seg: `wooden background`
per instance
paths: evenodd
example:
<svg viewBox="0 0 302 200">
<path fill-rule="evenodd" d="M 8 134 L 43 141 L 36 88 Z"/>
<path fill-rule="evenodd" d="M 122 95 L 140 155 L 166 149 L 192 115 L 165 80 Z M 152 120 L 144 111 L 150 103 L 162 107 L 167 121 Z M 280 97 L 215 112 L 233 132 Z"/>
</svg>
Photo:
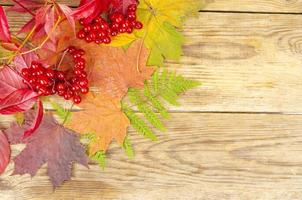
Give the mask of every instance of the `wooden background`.
<svg viewBox="0 0 302 200">
<path fill-rule="evenodd" d="M 76 164 L 71 180 L 53 192 L 44 166 L 33 179 L 28 175 L 11 177 L 12 162 L 5 174 L 0 177 L 0 200 L 16 200 L 46 199 L 50 200 L 67 199 L 96 200 L 103 199 L 154 200 L 302 200 L 302 45 L 302 0 L 208 0 L 208 6 L 199 14 L 198 18 L 188 20 L 184 28 L 184 34 L 189 38 L 184 47 L 184 55 L 179 63 L 172 62 L 168 65 L 188 77 L 203 82 L 203 86 L 184 95 L 181 107 L 171 107 L 172 119 L 166 122 L 169 132 L 159 135 L 159 142 L 153 143 L 140 137 L 134 131 L 130 130 L 136 154 L 135 159 L 129 160 L 115 144 L 110 151 L 107 168 L 103 171 L 95 164 L 90 165 L 90 170 Z M 29 17 L 10 13 L 9 18 L 14 30 L 20 27 Z M 6 8 L 10 6 L 10 1 L 5 1 Z M 17 146 L 14 150 L 14 155 L 19 152 Z M 64 1 L 70 4 L 70 0 Z"/>
</svg>

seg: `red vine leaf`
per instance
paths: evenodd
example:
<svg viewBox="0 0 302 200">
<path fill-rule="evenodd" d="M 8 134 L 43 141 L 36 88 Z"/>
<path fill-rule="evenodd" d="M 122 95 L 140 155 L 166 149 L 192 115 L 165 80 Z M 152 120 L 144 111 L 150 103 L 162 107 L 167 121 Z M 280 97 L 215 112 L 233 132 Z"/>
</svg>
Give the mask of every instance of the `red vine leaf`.
<svg viewBox="0 0 302 200">
<path fill-rule="evenodd" d="M 11 41 L 11 37 L 9 29 L 9 27 L 6 15 L 4 10 L 2 6 L 0 4 L 0 41 L 5 42 L 9 42 Z"/>
<path fill-rule="evenodd" d="M 28 129 L 35 117 L 35 113 L 30 111 L 25 114 L 25 123 L 22 127 L 14 122 L 9 129 L 5 131 L 9 141 L 12 144 L 22 143 L 27 144 L 25 148 L 19 155 L 14 158 L 15 168 L 13 174 L 18 174 L 22 175 L 27 173 L 34 176 L 40 167 L 45 163 L 47 163 L 47 173 L 54 187 L 57 187 L 62 184 L 64 180 L 69 180 L 71 176 L 71 167 L 73 162 L 76 162 L 88 167 L 88 159 L 85 152 L 85 149 L 80 142 L 77 134 L 71 130 L 64 127 L 57 122 L 51 114 L 44 115 L 40 126 L 32 136 L 24 139 L 22 136 L 24 131 Z"/>
<path fill-rule="evenodd" d="M 5 134 L 2 133 L 2 131 L 0 131 L 0 174 L 4 172 L 6 168 L 7 164 L 8 165 L 10 159 L 11 149 L 10 151 L 10 146 L 6 137 Z"/>
<path fill-rule="evenodd" d="M 5 66 L 0 72 L 0 114 L 12 114 L 18 112 L 29 110 L 34 105 L 38 98 L 38 94 L 35 92 L 24 83 L 23 82 L 23 78 L 15 71 L 9 67 Z"/>
</svg>

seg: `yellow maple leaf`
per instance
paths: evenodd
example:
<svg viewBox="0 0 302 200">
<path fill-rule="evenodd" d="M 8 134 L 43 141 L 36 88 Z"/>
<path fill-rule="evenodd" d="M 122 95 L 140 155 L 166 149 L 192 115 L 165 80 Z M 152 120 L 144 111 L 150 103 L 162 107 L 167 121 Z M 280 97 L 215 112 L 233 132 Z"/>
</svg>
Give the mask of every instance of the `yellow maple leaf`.
<svg viewBox="0 0 302 200">
<path fill-rule="evenodd" d="M 108 148 L 110 143 L 115 139 L 121 146 L 123 143 L 127 132 L 127 128 L 130 124 L 128 119 L 121 109 L 120 100 L 101 94 L 97 95 L 89 94 L 87 96 L 81 104 L 82 111 L 77 112 L 73 113 L 72 120 L 66 126 L 82 134 L 90 133 L 94 133 L 96 135 L 96 139 L 91 142 L 89 151 L 90 155 L 94 155 L 98 150 L 106 151 Z"/>
</svg>

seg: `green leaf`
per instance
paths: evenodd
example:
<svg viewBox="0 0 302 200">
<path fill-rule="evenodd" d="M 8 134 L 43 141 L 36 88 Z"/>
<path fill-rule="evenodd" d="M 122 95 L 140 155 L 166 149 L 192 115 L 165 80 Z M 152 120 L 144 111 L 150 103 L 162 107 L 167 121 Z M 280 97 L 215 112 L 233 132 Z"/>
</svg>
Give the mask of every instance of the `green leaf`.
<svg viewBox="0 0 302 200">
<path fill-rule="evenodd" d="M 71 112 L 68 110 L 64 108 L 57 103 L 52 101 L 51 104 L 53 109 L 55 109 L 55 113 L 62 121 L 66 120 L 65 121 L 67 124 L 71 119 Z"/>
<path fill-rule="evenodd" d="M 106 155 L 104 151 L 97 151 L 94 155 L 90 157 L 90 158 L 98 163 L 100 167 L 104 170 L 104 169 L 106 165 Z"/>
<path fill-rule="evenodd" d="M 123 149 L 124 149 L 126 153 L 129 158 L 133 158 L 134 156 L 134 151 L 132 147 L 131 143 L 128 137 L 126 137 L 123 144 Z"/>
</svg>

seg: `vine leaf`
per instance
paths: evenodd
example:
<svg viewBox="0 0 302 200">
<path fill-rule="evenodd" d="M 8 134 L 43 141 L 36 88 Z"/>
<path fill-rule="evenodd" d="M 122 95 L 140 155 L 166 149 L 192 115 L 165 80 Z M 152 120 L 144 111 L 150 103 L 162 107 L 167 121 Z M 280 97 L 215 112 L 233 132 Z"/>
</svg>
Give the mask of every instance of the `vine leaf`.
<svg viewBox="0 0 302 200">
<path fill-rule="evenodd" d="M 0 174 L 4 172 L 9 162 L 10 158 L 11 151 L 10 146 L 8 142 L 7 137 L 2 133 L 4 132 L 0 131 Z"/>
<path fill-rule="evenodd" d="M 101 94 L 95 96 L 91 94 L 88 94 L 81 104 L 81 108 L 85 110 L 73 113 L 73 117 L 71 121 L 66 126 L 82 134 L 90 133 L 94 133 L 96 137 L 89 145 L 89 155 L 94 155 L 98 150 L 106 151 L 108 148 L 110 143 L 115 140 L 122 146 L 127 132 L 127 128 L 130 124 L 128 119 L 121 109 L 120 100 Z"/>
<path fill-rule="evenodd" d="M 19 155 L 14 158 L 15 168 L 13 174 L 18 174 L 22 175 L 27 173 L 34 176 L 39 168 L 46 162 L 48 167 L 47 173 L 54 187 L 61 185 L 65 180 L 69 180 L 71 176 L 71 166 L 72 162 L 77 162 L 88 167 L 88 159 L 85 153 L 85 149 L 80 142 L 79 138 L 76 133 L 62 126 L 55 120 L 51 114 L 44 115 L 42 122 L 40 126 L 31 137 L 23 138 L 22 135 L 24 131 L 28 128 L 34 119 L 34 112 L 28 111 L 25 115 L 25 121 L 23 126 L 19 126 L 15 121 L 9 129 L 5 130 L 5 134 L 6 134 L 10 143 L 15 144 L 22 143 L 27 144 L 25 148 Z"/>
<path fill-rule="evenodd" d="M 166 1 L 158 0 L 141 0 L 138 9 L 138 19 L 144 24 L 144 28 L 142 31 L 136 32 L 138 37 L 143 38 L 146 46 L 151 49 L 151 53 L 148 61 L 148 65 L 157 66 L 163 66 L 164 59 L 178 60 L 182 53 L 181 47 L 184 41 L 184 37 L 178 30 L 182 25 L 185 18 L 193 13 L 197 13 L 201 8 L 203 4 L 203 0 L 164 0 Z"/>
<path fill-rule="evenodd" d="M 11 37 L 8 23 L 7 19 L 6 14 L 2 6 L 0 4 L 0 41 L 5 42 L 9 42 L 11 41 Z"/>
</svg>

